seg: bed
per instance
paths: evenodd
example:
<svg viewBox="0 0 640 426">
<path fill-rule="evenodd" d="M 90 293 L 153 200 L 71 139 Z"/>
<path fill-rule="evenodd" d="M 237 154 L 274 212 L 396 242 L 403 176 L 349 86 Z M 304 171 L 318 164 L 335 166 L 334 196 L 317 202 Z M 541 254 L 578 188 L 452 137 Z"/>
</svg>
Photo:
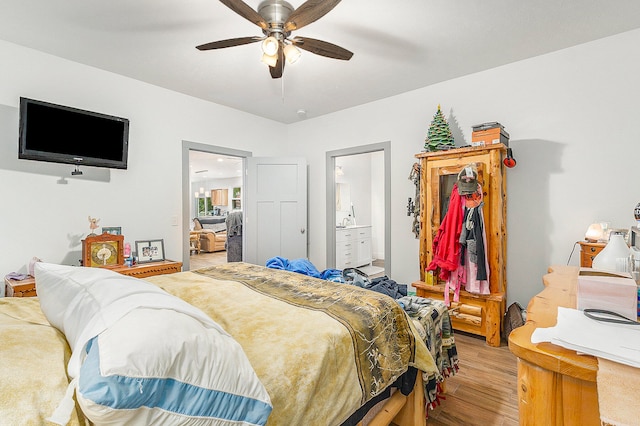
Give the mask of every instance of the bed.
<svg viewBox="0 0 640 426">
<path fill-rule="evenodd" d="M 423 377 L 440 377 L 443 372 L 442 360 L 437 366 L 433 355 L 439 353 L 441 342 L 428 348 L 424 335 L 394 299 L 358 287 L 324 281 L 287 271 L 274 270 L 240 262 L 192 271 L 146 278 L 144 284 L 164 291 L 200 310 L 214 321 L 240 345 L 255 374 L 266 390 L 271 408 L 266 425 L 339 425 L 358 424 L 368 408 L 384 396 L 394 384 L 404 386 L 404 392 L 394 392 L 371 424 L 387 424 L 391 421 L 401 425 L 425 424 L 425 413 Z M 36 274 L 39 298 L 0 298 L 0 417 L 6 425 L 44 424 L 70 388 L 67 371 L 72 371 L 72 350 L 64 334 L 52 326 L 41 308 L 40 276 Z M 115 275 L 108 284 L 112 294 L 132 287 L 134 278 Z M 85 424 L 87 408 L 76 401 L 68 424 Z M 75 274 L 97 268 L 72 268 Z M 222 422 L 193 424 L 232 424 Z M 98 271 L 87 271 L 93 277 Z M 111 273 L 100 269 L 100 274 Z"/>
</svg>

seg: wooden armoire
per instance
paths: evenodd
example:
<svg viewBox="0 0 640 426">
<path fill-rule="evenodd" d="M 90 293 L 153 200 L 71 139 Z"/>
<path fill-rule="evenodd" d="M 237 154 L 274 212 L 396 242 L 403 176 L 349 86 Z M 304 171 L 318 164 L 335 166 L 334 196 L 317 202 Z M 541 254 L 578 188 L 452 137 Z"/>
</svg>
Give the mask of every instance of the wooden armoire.
<svg viewBox="0 0 640 426">
<path fill-rule="evenodd" d="M 453 328 L 486 337 L 487 345 L 500 347 L 502 323 L 506 306 L 506 182 L 503 159 L 506 154 L 506 147 L 502 144 L 494 144 L 481 147 L 458 148 L 446 151 L 416 153 L 421 166 L 420 191 L 420 280 L 411 284 L 416 290 L 417 296 L 443 300 L 445 284 L 437 279 L 439 270 L 433 274 L 433 280 L 425 271 L 433 257 L 433 240 L 446 213 L 446 207 L 458 174 L 465 166 L 475 163 L 478 173 L 478 180 L 482 185 L 484 200 L 483 212 L 487 243 L 487 257 L 490 273 L 489 277 L 490 295 L 473 294 L 461 289 L 459 303 L 454 303 L 452 293 L 450 310 Z"/>
</svg>

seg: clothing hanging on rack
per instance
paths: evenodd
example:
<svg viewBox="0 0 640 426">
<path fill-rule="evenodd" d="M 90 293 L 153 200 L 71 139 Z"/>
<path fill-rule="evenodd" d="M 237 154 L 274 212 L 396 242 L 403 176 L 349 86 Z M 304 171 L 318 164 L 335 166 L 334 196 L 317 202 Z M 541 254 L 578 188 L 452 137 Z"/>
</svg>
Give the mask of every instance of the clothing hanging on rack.
<svg viewBox="0 0 640 426">
<path fill-rule="evenodd" d="M 459 302 L 460 289 L 464 286 L 468 292 L 479 294 L 490 294 L 489 277 L 489 269 L 487 257 L 486 234 L 484 223 L 482 186 L 477 180 L 477 173 L 474 169 L 472 178 L 467 181 L 458 181 L 453 187 L 449 201 L 449 206 L 446 214 L 441 223 L 433 242 L 433 259 L 426 269 L 430 271 L 440 268 L 439 277 L 445 281 L 444 296 L 445 305 L 450 306 L 450 291 L 453 290 L 453 302 Z M 458 184 L 462 185 L 464 195 L 460 194 Z"/>
<path fill-rule="evenodd" d="M 461 264 L 466 270 L 466 281 L 464 282 L 465 288 L 468 292 L 479 294 L 490 294 L 489 277 L 489 271 L 488 262 L 486 256 L 487 249 L 486 244 L 486 237 L 483 212 L 482 208 L 484 204 L 481 200 L 477 206 L 469 208 L 465 208 L 465 220 L 461 234 L 460 241 L 462 246 L 461 253 Z"/>
</svg>

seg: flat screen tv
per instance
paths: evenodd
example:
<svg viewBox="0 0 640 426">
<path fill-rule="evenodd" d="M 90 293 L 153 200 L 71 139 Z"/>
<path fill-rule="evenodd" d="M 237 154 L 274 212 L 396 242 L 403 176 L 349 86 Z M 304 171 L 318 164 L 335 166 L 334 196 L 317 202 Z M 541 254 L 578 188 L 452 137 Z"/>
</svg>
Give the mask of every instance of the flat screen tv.
<svg viewBox="0 0 640 426">
<path fill-rule="evenodd" d="M 19 146 L 18 158 L 51 162 L 121 169 L 127 169 L 129 120 L 127 119 L 32 99 L 20 97 Z"/>
</svg>

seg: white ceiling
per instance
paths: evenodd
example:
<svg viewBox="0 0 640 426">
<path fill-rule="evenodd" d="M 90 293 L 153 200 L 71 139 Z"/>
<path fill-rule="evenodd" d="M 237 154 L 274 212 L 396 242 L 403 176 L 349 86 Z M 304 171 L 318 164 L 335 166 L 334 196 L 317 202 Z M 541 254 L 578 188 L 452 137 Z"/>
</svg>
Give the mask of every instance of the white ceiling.
<svg viewBox="0 0 640 426">
<path fill-rule="evenodd" d="M 222 179 L 242 176 L 242 158 L 208 153 L 200 151 L 190 150 L 189 155 L 190 182 L 200 182 L 215 179 Z"/>
<path fill-rule="evenodd" d="M 0 38 L 11 42 L 285 123 L 300 121 L 299 110 L 305 110 L 308 118 L 314 117 L 391 96 L 435 83 L 640 27 L 640 0 L 620 0 L 608 2 L 600 0 L 344 0 L 325 16 L 292 34 L 332 42 L 355 53 L 350 62 L 331 59 L 303 51 L 302 61 L 285 67 L 283 79 L 272 80 L 265 64 L 260 62 L 260 43 L 202 52 L 195 49 L 196 45 L 223 39 L 262 35 L 261 30 L 216 0 L 112 0 L 108 1 L 74 0 L 2 0 L 0 11 Z M 246 0 L 247 4 L 256 9 L 261 0 Z M 299 7 L 303 0 L 289 0 L 293 7 Z"/>
</svg>

